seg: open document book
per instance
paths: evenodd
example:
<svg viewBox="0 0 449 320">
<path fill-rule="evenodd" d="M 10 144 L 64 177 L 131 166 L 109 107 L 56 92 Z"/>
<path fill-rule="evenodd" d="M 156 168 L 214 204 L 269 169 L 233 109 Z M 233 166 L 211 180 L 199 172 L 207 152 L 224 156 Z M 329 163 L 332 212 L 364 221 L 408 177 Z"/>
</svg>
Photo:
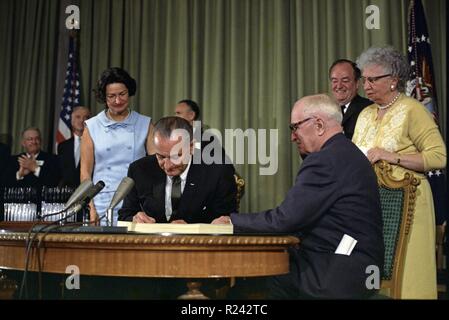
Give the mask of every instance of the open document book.
<svg viewBox="0 0 449 320">
<path fill-rule="evenodd" d="M 233 226 L 230 224 L 183 224 L 161 223 L 138 223 L 122 221 L 118 221 L 117 226 L 124 226 L 128 227 L 128 232 L 149 233 L 163 233 L 186 234 L 233 234 Z"/>
</svg>

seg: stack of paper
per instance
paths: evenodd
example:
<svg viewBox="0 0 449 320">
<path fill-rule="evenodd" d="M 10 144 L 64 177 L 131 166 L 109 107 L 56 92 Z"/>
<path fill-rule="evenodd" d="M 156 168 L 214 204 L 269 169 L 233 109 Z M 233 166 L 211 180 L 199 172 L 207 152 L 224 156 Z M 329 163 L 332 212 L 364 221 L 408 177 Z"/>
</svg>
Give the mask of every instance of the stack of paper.
<svg viewBox="0 0 449 320">
<path fill-rule="evenodd" d="M 149 233 L 162 233 L 185 234 L 233 234 L 233 226 L 230 224 L 183 224 L 161 223 L 138 223 L 122 221 L 118 221 L 117 226 L 124 226 L 128 227 L 128 232 Z"/>
</svg>

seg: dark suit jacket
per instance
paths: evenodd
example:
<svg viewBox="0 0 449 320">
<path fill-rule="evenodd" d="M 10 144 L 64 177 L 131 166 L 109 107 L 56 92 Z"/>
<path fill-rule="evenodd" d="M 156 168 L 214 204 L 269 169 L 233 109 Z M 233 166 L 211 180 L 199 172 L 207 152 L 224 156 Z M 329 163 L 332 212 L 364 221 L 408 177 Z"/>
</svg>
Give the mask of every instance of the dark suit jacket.
<svg viewBox="0 0 449 320">
<path fill-rule="evenodd" d="M 373 102 L 363 97 L 356 95 L 350 104 L 343 117 L 342 124 L 344 131 L 345 136 L 351 140 L 354 133 L 354 130 L 356 125 L 357 119 L 361 111 L 367 106 L 373 104 Z"/>
<path fill-rule="evenodd" d="M 232 159 L 229 158 L 219 140 L 218 137 L 212 134 L 210 137 L 205 135 L 204 140 L 202 139 L 204 134 L 204 127 L 201 130 L 201 136 L 194 134 L 195 140 L 199 139 L 201 146 L 201 153 L 202 157 L 209 157 L 218 164 L 227 164 L 232 166 L 233 173 L 235 173 L 235 169 L 232 162 Z M 221 157 L 215 157 L 215 150 L 221 150 Z"/>
<path fill-rule="evenodd" d="M 274 209 L 254 214 L 230 214 L 235 232 L 282 233 L 290 233 L 299 237 L 301 241 L 298 248 L 291 248 L 291 268 L 296 268 L 292 274 L 298 274 L 291 281 L 296 284 L 298 296 L 321 298 L 353 298 L 368 295 L 365 283 L 368 276 L 365 271 L 369 265 L 376 265 L 382 270 L 384 255 L 384 248 L 380 202 L 376 176 L 368 160 L 358 148 L 342 134 L 336 134 L 325 143 L 320 151 L 307 156 L 297 176 L 295 183 L 280 206 Z M 349 235 L 358 241 L 350 256 L 334 254 L 344 234 Z"/>
<path fill-rule="evenodd" d="M 75 164 L 74 151 L 74 136 L 58 145 L 58 155 L 60 163 L 61 171 L 62 178 L 61 183 L 62 186 L 78 187 L 80 183 L 80 165 L 76 166 Z"/>
<path fill-rule="evenodd" d="M 39 188 L 43 186 L 48 186 L 53 187 L 58 185 L 60 179 L 60 175 L 59 164 L 56 156 L 45 152 L 41 151 L 36 159 L 38 160 L 45 161 L 40 171 L 39 177 L 37 177 L 32 173 L 25 176 L 23 180 L 16 180 L 16 174 L 19 169 L 18 157 L 24 153 L 17 155 L 12 157 L 7 170 L 5 174 L 5 185 L 8 187 L 32 187 Z"/>
<path fill-rule="evenodd" d="M 3 184 L 3 175 L 6 171 L 8 165 L 10 161 L 10 150 L 8 146 L 2 143 L 0 143 L 0 188 Z M 1 199 L 1 195 L 0 197 Z"/>
<path fill-rule="evenodd" d="M 236 211 L 236 184 L 233 175 L 232 166 L 212 164 L 196 164 L 192 162 L 187 177 L 186 185 L 181 197 L 177 216 L 171 216 L 170 221 L 182 219 L 189 223 L 209 223 L 216 218 Z M 119 220 L 126 220 L 131 221 L 134 215 L 143 208 L 145 212 L 159 223 L 167 223 L 165 212 L 165 196 L 166 174 L 159 166 L 155 155 L 145 157 L 134 162 L 129 167 L 128 174 L 135 182 L 135 186 L 125 198 L 122 207 L 119 211 Z"/>
</svg>

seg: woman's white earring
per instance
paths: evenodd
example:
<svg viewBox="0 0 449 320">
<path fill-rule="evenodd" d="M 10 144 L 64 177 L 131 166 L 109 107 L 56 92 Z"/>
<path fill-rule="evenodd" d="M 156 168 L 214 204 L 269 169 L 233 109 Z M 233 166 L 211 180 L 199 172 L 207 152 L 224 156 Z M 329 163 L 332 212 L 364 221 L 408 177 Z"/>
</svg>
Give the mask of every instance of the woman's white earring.
<svg viewBox="0 0 449 320">
<path fill-rule="evenodd" d="M 395 86 L 393 85 L 390 86 L 392 92 L 393 91 L 395 90 Z"/>
</svg>

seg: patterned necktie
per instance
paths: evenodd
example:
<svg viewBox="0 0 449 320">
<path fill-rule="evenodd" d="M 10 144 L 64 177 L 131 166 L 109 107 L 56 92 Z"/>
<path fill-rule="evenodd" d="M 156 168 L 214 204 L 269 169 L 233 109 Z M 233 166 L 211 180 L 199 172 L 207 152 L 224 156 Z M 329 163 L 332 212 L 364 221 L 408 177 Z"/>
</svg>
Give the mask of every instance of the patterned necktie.
<svg viewBox="0 0 449 320">
<path fill-rule="evenodd" d="M 171 201 L 172 207 L 172 216 L 176 216 L 178 211 L 179 204 L 181 196 L 181 180 L 180 176 L 173 176 L 172 179 Z"/>
</svg>

